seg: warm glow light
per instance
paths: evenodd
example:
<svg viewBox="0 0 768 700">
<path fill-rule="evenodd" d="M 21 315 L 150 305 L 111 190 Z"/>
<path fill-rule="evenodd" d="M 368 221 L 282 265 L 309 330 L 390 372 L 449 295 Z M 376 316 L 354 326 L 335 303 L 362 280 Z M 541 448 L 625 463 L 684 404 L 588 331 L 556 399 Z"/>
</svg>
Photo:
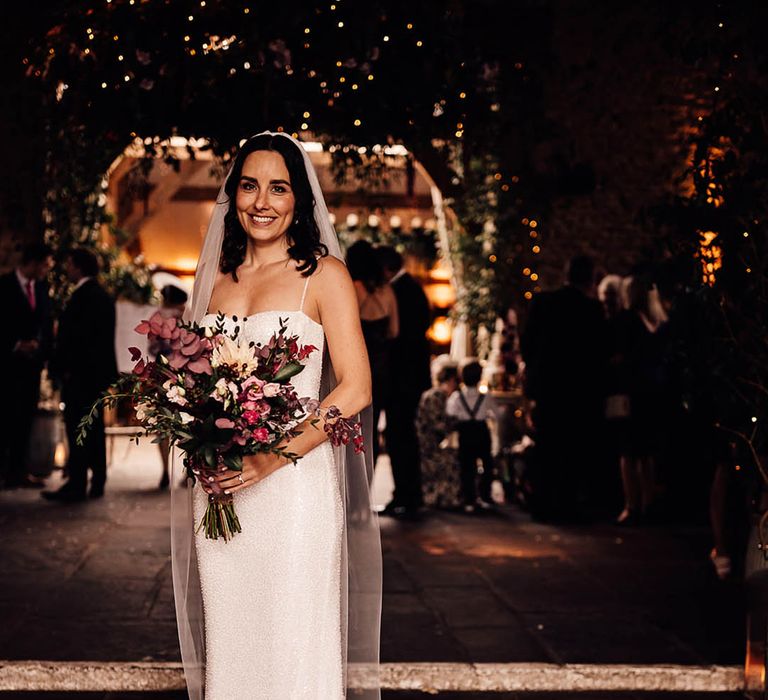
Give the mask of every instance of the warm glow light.
<svg viewBox="0 0 768 700">
<path fill-rule="evenodd" d="M 172 262 L 171 267 L 183 273 L 188 273 L 193 274 L 196 268 L 197 264 L 197 259 L 193 258 L 178 258 Z"/>
<path fill-rule="evenodd" d="M 538 245 L 534 246 L 532 248 L 533 253 L 536 254 L 540 253 L 541 249 Z"/>
<path fill-rule="evenodd" d="M 722 268 L 722 248 L 714 244 L 719 234 L 713 231 L 699 231 L 700 245 L 697 256 L 701 259 L 703 279 L 706 284 L 713 285 L 716 281 L 716 272 Z"/>
<path fill-rule="evenodd" d="M 447 344 L 450 342 L 452 334 L 452 328 L 449 318 L 445 316 L 440 316 L 435 319 L 427 334 L 430 339 L 439 344 Z"/>
<path fill-rule="evenodd" d="M 456 299 L 455 291 L 452 285 L 447 282 L 437 282 L 424 285 L 424 291 L 432 306 L 438 308 L 449 308 L 455 303 Z"/>
<path fill-rule="evenodd" d="M 63 442 L 58 442 L 55 449 L 54 456 L 54 465 L 57 467 L 64 467 L 67 461 L 67 448 Z"/>
<path fill-rule="evenodd" d="M 529 276 L 531 273 L 531 272 L 530 268 L 527 267 L 523 269 L 523 273 L 525 276 Z"/>
<path fill-rule="evenodd" d="M 528 291 L 529 292 L 525 292 L 524 297 L 528 300 L 532 299 L 533 294 L 532 293 Z"/>
<path fill-rule="evenodd" d="M 431 279 L 437 281 L 447 281 L 451 279 L 451 272 L 447 265 L 446 265 L 441 261 L 431 270 L 429 274 Z"/>
</svg>

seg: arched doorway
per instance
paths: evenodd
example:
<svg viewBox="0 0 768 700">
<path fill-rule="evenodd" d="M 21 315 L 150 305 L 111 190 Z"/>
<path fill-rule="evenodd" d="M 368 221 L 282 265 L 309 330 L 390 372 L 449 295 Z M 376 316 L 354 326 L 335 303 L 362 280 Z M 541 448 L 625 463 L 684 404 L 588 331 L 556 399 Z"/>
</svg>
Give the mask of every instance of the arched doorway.
<svg viewBox="0 0 768 700">
<path fill-rule="evenodd" d="M 305 141 L 304 145 L 318 174 L 332 218 L 344 247 L 359 237 L 392 245 L 404 252 L 409 271 L 420 279 L 433 309 L 433 320 L 429 335 L 435 353 L 448 352 L 454 335 L 449 313 L 456 299 L 457 278 L 450 257 L 451 232 L 455 229 L 455 215 L 444 203 L 441 192 L 428 172 L 403 146 L 378 147 L 386 165 L 385 177 L 373 182 L 366 182 L 353 175 L 340 182 L 335 176 L 332 151 L 317 141 Z M 172 137 L 167 143 L 136 138 L 114 162 L 107 172 L 107 209 L 117 226 L 132 236 L 125 253 L 130 259 L 139 257 L 154 270 L 175 277 L 181 286 L 190 289 L 200 248 L 224 172 L 219 162 L 215 160 L 205 140 Z M 161 145 L 170 158 L 147 160 L 147 148 Z M 365 148 L 358 155 L 365 156 Z"/>
</svg>

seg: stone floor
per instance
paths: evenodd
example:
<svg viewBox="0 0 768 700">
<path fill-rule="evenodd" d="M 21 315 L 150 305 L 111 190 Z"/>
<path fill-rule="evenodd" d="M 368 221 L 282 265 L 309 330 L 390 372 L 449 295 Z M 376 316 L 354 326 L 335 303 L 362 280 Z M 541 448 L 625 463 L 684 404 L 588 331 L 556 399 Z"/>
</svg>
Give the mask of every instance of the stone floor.
<svg viewBox="0 0 768 700">
<path fill-rule="evenodd" d="M 381 660 L 394 662 L 431 661 L 682 664 L 740 664 L 743 652 L 743 616 L 737 584 L 721 584 L 712 574 L 707 557 L 709 542 L 705 529 L 686 528 L 621 529 L 610 525 L 557 527 L 535 523 L 515 508 L 503 507 L 493 515 L 432 514 L 415 523 L 381 518 L 385 566 Z M 167 494 L 155 490 L 160 471 L 154 445 L 131 446 L 125 439 L 116 443 L 106 498 L 100 501 L 68 505 L 45 503 L 34 490 L 0 491 L 0 659 L 171 661 L 178 659 L 170 574 Z M 377 478 L 377 500 L 386 500 L 386 464 Z M 78 694 L 70 697 L 118 698 L 124 695 Z M 441 698 L 471 699 L 473 694 L 440 694 Z M 386 697 L 414 699 L 422 695 L 394 693 Z M 18 694 L 30 698 L 54 696 Z M 494 698 L 525 696 L 496 694 Z M 614 697 L 652 697 L 629 694 Z"/>
<path fill-rule="evenodd" d="M 5 700 L 188 700 L 185 692 L 169 693 L 62 693 L 0 692 L 0 699 Z M 578 700 L 738 700 L 744 697 L 740 694 L 686 693 L 579 693 Z M 574 695 L 570 693 L 439 693 L 439 700 L 567 700 Z M 432 694 L 407 692 L 383 691 L 381 700 L 429 700 L 436 697 Z"/>
</svg>

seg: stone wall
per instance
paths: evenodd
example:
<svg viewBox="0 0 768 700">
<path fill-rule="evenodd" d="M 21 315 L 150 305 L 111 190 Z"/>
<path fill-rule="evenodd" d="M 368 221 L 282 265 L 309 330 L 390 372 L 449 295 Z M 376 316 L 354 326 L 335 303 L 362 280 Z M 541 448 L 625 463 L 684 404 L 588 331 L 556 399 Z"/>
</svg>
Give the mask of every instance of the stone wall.
<svg viewBox="0 0 768 700">
<path fill-rule="evenodd" d="M 551 185 L 550 211 L 541 218 L 538 270 L 543 289 L 560 285 L 564 264 L 575 252 L 590 252 L 605 271 L 626 275 L 633 264 L 651 253 L 659 234 L 642 214 L 668 193 L 679 191 L 690 152 L 689 143 L 699 116 L 706 113 L 713 93 L 704 76 L 673 56 L 676 52 L 665 48 L 660 33 L 674 33 L 654 4 L 588 3 L 573 1 L 556 3 L 551 34 L 553 60 L 551 69 L 544 73 L 545 115 L 555 135 L 536 148 L 535 160 L 536 175 Z"/>
</svg>

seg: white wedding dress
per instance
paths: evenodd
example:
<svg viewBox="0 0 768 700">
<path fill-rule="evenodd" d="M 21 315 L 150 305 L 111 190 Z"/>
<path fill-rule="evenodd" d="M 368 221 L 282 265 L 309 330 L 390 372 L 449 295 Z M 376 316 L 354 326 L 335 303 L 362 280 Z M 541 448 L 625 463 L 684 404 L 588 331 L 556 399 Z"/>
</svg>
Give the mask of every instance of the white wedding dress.
<svg viewBox="0 0 768 700">
<path fill-rule="evenodd" d="M 205 700 L 341 700 L 346 696 L 343 669 L 342 542 L 345 514 L 331 445 L 326 441 L 292 465 L 281 468 L 261 482 L 234 494 L 234 504 L 243 530 L 230 541 L 206 539 L 202 531 L 196 535 L 196 551 L 204 606 L 206 647 Z M 300 311 L 265 311 L 248 317 L 245 323 L 227 316 L 225 329 L 231 331 L 238 324 L 244 340 L 265 343 L 279 328 L 279 319 L 287 319 L 288 333 L 298 335 L 301 344 L 311 344 L 319 349 L 308 358 L 304 370 L 292 380 L 299 396 L 319 397 L 325 338 L 322 327 Z M 207 503 L 207 495 L 196 486 L 194 500 L 195 523 L 200 521 Z M 213 326 L 216 316 L 208 313 L 201 324 Z"/>
</svg>

